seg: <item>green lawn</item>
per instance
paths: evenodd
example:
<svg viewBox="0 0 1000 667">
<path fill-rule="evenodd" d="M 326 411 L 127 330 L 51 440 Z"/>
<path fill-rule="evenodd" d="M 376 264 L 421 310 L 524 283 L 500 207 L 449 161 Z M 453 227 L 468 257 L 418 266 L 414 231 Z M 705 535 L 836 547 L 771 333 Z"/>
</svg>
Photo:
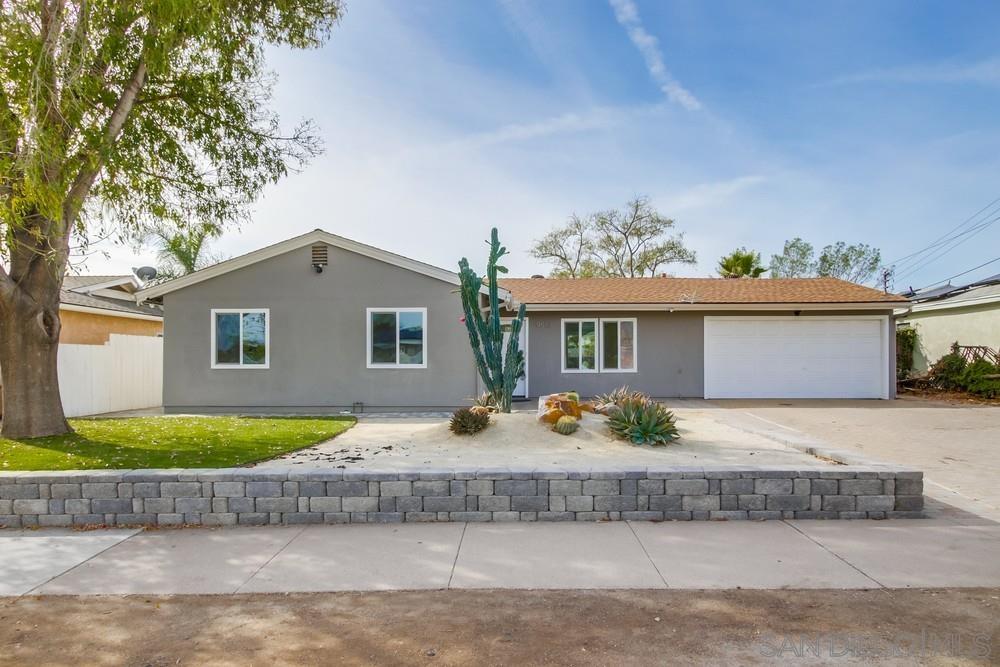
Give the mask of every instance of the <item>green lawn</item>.
<svg viewBox="0 0 1000 667">
<path fill-rule="evenodd" d="M 0 439 L 0 471 L 207 467 L 230 467 L 264 460 L 326 440 L 350 428 L 356 421 L 353 417 L 283 418 L 230 417 L 226 416 L 199 417 L 162 416 L 115 419 L 70 419 L 75 434 L 20 440 Z"/>
</svg>

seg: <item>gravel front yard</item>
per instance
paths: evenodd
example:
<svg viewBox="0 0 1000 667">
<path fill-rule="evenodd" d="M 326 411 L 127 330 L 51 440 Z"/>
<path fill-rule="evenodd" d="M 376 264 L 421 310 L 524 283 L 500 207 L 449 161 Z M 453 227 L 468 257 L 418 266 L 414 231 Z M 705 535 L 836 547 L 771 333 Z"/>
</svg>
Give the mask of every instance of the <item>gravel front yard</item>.
<svg viewBox="0 0 1000 667">
<path fill-rule="evenodd" d="M 675 409 L 682 438 L 667 446 L 651 447 L 636 446 L 611 436 L 604 417 L 585 413 L 580 430 L 569 436 L 556 434 L 537 421 L 534 411 L 492 416 L 493 423 L 484 431 L 473 436 L 458 436 L 451 433 L 446 420 L 437 418 L 404 417 L 392 418 L 362 418 L 356 427 L 332 441 L 288 454 L 280 460 L 294 463 L 372 468 L 442 467 L 543 466 L 547 465 L 572 467 L 630 465 L 823 465 L 822 461 L 761 436 L 747 433 L 713 418 L 711 410 Z"/>
</svg>

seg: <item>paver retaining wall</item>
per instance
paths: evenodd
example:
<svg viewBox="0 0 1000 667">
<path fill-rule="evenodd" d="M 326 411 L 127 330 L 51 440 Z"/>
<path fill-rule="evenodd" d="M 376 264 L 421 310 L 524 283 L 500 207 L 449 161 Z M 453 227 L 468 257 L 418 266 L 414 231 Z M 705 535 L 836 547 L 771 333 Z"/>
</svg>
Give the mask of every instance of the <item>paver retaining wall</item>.
<svg viewBox="0 0 1000 667">
<path fill-rule="evenodd" d="M 15 527 L 87 525 L 237 525 L 438 521 L 688 520 L 913 518 L 923 516 L 923 472 L 886 465 L 865 466 L 765 467 L 671 467 L 579 470 L 503 469 L 348 470 L 299 466 L 220 469 L 0 473 L 0 526 Z"/>
</svg>

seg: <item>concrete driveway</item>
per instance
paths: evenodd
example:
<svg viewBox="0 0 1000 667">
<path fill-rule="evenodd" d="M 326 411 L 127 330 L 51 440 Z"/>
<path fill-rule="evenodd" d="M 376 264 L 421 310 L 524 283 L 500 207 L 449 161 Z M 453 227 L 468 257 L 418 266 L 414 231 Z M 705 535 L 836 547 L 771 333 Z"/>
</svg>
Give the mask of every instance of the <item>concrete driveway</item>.
<svg viewBox="0 0 1000 667">
<path fill-rule="evenodd" d="M 954 404 L 910 398 L 891 401 L 773 400 L 766 401 L 718 400 L 711 402 L 724 411 L 724 421 L 758 434 L 767 433 L 780 439 L 782 431 L 794 430 L 838 448 L 853 450 L 866 457 L 921 468 L 925 474 L 925 494 L 934 499 L 1000 521 L 1000 407 Z"/>
</svg>

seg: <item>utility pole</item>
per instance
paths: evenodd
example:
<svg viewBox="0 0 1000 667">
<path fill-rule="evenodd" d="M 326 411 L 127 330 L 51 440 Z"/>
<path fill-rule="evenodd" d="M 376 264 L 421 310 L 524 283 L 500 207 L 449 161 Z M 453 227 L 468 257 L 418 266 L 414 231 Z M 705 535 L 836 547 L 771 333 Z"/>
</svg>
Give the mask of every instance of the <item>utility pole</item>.
<svg viewBox="0 0 1000 667">
<path fill-rule="evenodd" d="M 892 290 L 893 284 L 893 279 L 894 267 L 888 267 L 882 269 L 881 276 L 881 280 L 884 292 L 888 293 Z"/>
</svg>

